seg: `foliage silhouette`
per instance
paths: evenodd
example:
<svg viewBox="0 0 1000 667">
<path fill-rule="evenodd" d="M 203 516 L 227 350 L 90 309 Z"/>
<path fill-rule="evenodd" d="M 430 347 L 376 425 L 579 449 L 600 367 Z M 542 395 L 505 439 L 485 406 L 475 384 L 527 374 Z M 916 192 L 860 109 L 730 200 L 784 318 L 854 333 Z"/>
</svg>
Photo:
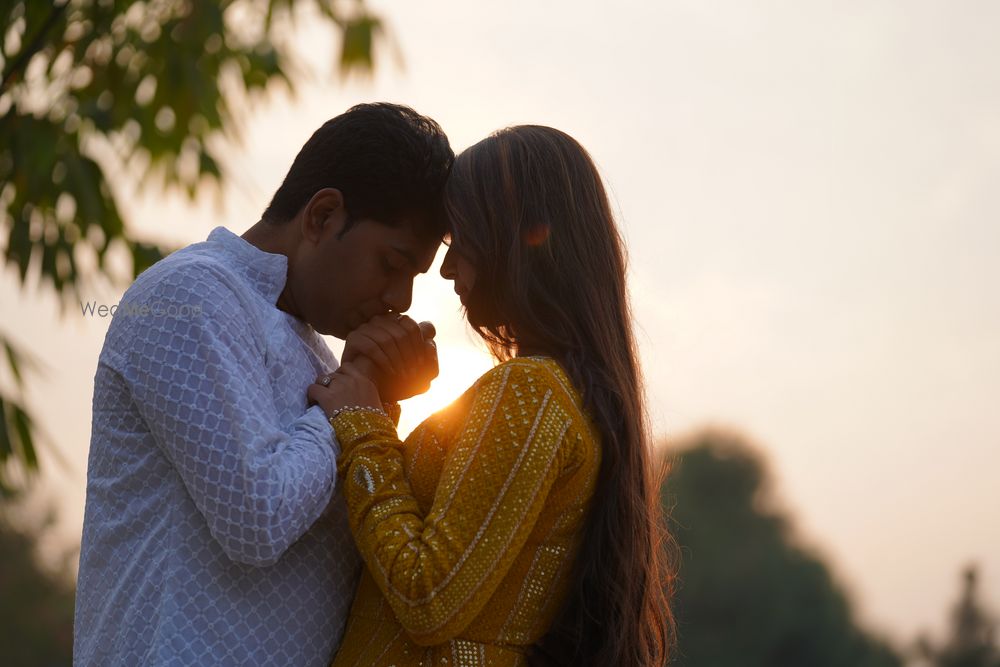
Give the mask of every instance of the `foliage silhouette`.
<svg viewBox="0 0 1000 667">
<path fill-rule="evenodd" d="M 926 638 L 919 640 L 919 653 L 935 667 L 1000 667 L 1000 648 L 997 644 L 996 631 L 997 621 L 983 606 L 979 599 L 978 588 L 978 569 L 974 566 L 969 566 L 962 574 L 963 589 L 959 600 L 952 611 L 950 621 L 950 635 L 941 647 L 936 647 Z"/>
<path fill-rule="evenodd" d="M 74 607 L 73 585 L 39 566 L 34 549 L 37 536 L 15 529 L 4 517 L 0 516 L 0 632 L 0 664 L 10 667 L 70 665 L 72 652 L 72 623 Z"/>
<path fill-rule="evenodd" d="M 263 96 L 276 83 L 291 89 L 303 70 L 292 58 L 293 41 L 283 27 L 294 20 L 296 8 L 311 6 L 341 36 L 340 72 L 371 72 L 374 52 L 386 33 L 380 20 L 367 11 L 361 0 L 20 0 L 0 3 L 0 237 L 6 240 L 1 257 L 22 287 L 33 278 L 59 294 L 64 308 L 77 299 L 96 275 L 128 281 L 162 257 L 168 249 L 137 239 L 123 216 L 110 174 L 126 174 L 147 186 L 154 181 L 194 197 L 206 182 L 222 183 L 228 174 L 218 155 L 220 140 L 239 141 L 242 110 Z M 17 466 L 20 480 L 37 468 L 37 429 L 23 398 L 24 355 L 9 333 L 0 330 L 0 346 L 5 352 L 7 374 L 15 379 L 13 390 L 0 387 L 0 493 L 12 491 L 12 466 Z M 116 253 L 130 260 L 130 275 L 116 277 L 108 266 Z"/>
<path fill-rule="evenodd" d="M 708 430 L 683 441 L 673 451 L 673 470 L 664 487 L 663 500 L 673 522 L 672 529 L 681 549 L 680 581 L 676 604 L 679 626 L 678 666 L 689 667 L 897 667 L 902 662 L 887 645 L 873 638 L 856 624 L 847 598 L 822 560 L 796 542 L 790 520 L 776 505 L 763 459 L 740 435 Z"/>
</svg>

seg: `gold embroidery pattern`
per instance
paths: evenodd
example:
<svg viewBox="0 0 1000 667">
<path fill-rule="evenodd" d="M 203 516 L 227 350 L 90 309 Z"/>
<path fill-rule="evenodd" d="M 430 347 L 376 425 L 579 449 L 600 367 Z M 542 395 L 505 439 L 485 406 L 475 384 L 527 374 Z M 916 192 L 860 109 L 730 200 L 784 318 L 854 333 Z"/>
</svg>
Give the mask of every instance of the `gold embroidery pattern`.
<svg viewBox="0 0 1000 667">
<path fill-rule="evenodd" d="M 332 421 L 343 450 L 338 465 L 347 502 L 352 531 L 367 566 L 334 667 L 354 665 L 456 665 L 505 667 L 524 664 L 524 651 L 546 631 L 565 596 L 585 514 L 592 497 L 600 461 L 600 447 L 590 419 L 561 367 L 549 358 L 530 358 L 510 360 L 487 373 L 451 406 L 427 419 L 402 443 L 390 419 L 362 411 L 342 413 Z"/>
</svg>

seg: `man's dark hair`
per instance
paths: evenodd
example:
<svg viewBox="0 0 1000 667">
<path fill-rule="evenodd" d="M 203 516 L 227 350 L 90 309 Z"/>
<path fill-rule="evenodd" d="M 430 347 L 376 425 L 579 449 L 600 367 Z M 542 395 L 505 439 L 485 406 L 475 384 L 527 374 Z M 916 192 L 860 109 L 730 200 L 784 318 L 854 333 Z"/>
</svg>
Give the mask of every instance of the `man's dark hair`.
<svg viewBox="0 0 1000 667">
<path fill-rule="evenodd" d="M 405 219 L 410 220 L 417 230 L 428 235 L 442 236 L 446 230 L 441 208 L 442 193 L 454 156 L 447 137 L 436 122 L 405 106 L 386 103 L 359 104 L 322 125 L 303 146 L 262 217 L 269 224 L 282 224 L 297 215 L 318 190 L 329 187 L 341 190 L 348 217 L 342 235 L 359 219 L 370 218 L 384 224 L 394 225 Z"/>
</svg>

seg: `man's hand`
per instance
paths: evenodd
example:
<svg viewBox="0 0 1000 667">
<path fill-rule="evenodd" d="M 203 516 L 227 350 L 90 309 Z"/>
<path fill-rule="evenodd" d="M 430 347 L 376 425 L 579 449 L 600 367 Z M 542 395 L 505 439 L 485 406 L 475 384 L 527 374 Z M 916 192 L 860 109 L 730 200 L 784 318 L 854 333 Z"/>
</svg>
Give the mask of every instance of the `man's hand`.
<svg viewBox="0 0 1000 667">
<path fill-rule="evenodd" d="M 342 357 L 343 364 L 352 363 L 368 375 L 377 386 L 383 401 L 398 401 L 426 392 L 439 372 L 436 347 L 433 341 L 435 330 L 430 322 L 417 323 L 407 316 L 389 314 L 377 316 L 357 328 L 348 335 Z"/>
</svg>

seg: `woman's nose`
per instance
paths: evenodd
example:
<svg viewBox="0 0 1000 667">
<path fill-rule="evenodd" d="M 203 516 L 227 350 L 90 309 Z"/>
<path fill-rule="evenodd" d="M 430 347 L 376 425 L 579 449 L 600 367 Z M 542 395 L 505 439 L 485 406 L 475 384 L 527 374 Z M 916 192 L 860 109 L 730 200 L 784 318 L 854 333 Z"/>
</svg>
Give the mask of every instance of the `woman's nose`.
<svg viewBox="0 0 1000 667">
<path fill-rule="evenodd" d="M 453 249 L 449 248 L 444 257 L 441 264 L 440 273 L 443 278 L 450 280 L 454 280 L 456 276 L 454 262 Z"/>
</svg>

